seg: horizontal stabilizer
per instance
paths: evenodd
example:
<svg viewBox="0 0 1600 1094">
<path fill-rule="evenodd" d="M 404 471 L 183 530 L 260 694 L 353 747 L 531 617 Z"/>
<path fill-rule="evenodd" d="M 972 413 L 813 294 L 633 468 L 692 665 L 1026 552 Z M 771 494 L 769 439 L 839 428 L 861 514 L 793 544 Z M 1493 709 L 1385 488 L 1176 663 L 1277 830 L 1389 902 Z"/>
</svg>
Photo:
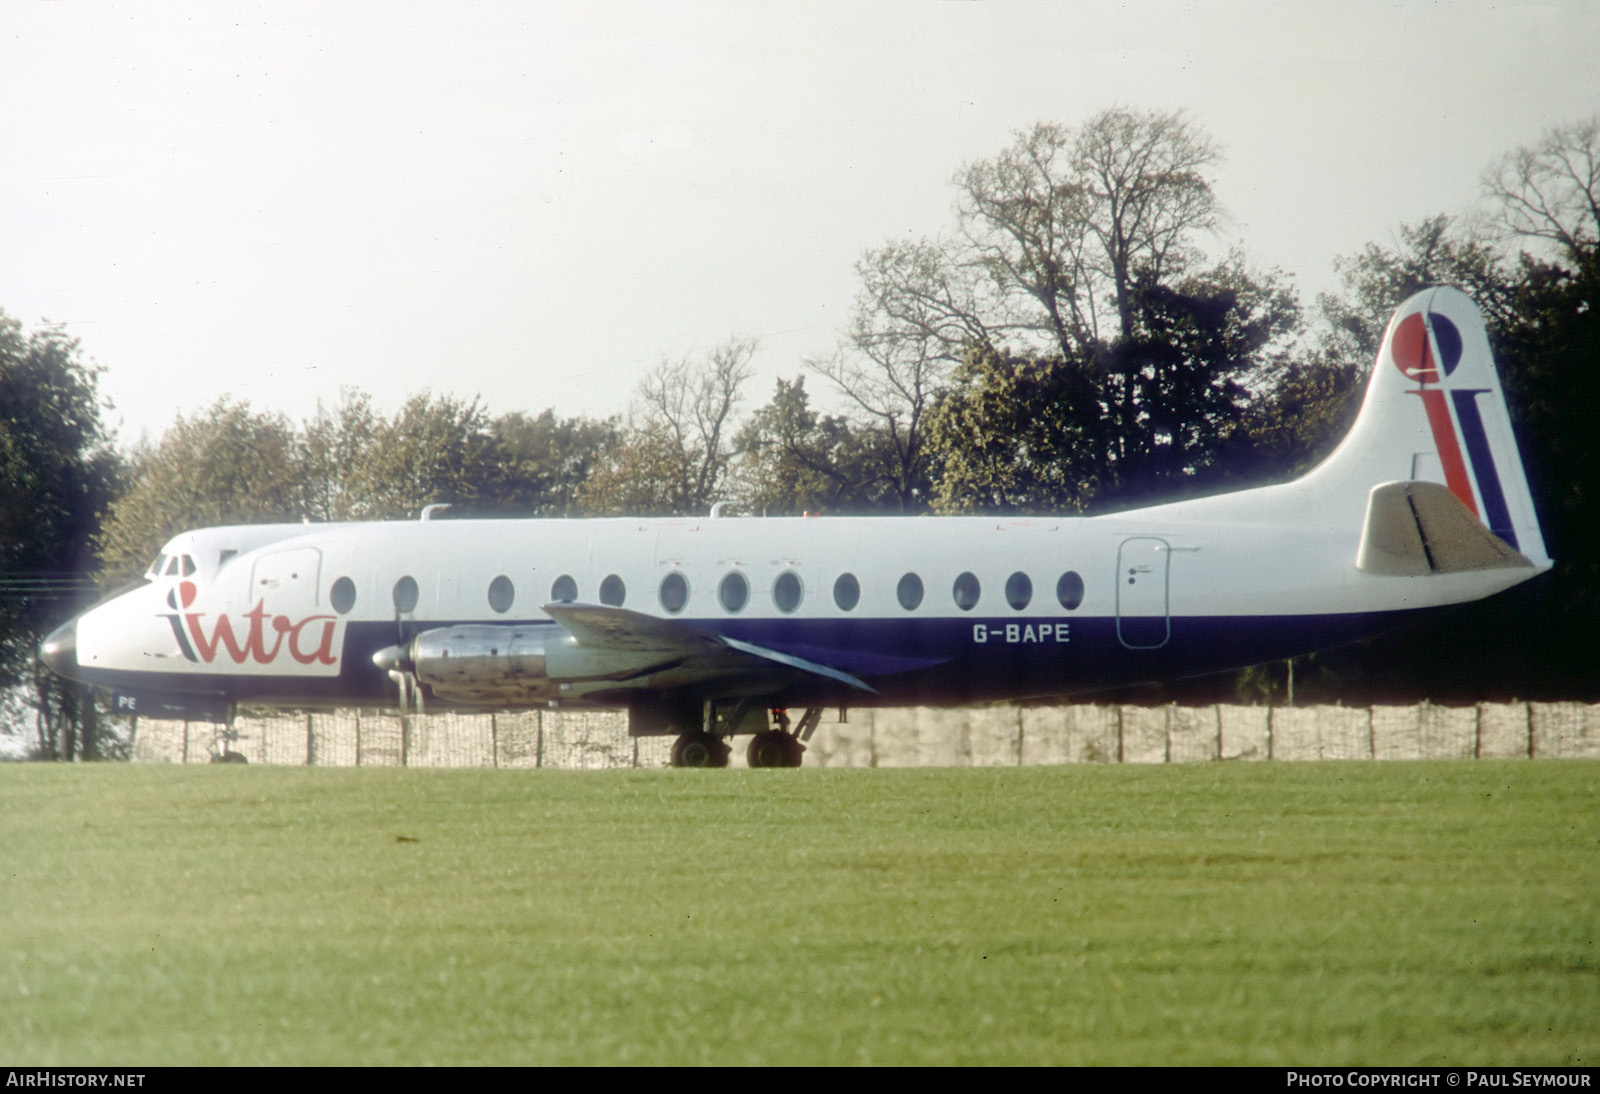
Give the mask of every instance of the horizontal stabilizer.
<svg viewBox="0 0 1600 1094">
<path fill-rule="evenodd" d="M 1358 568 L 1368 573 L 1398 576 L 1412 576 L 1510 568 L 1536 568 L 1534 563 L 1483 525 L 1447 486 L 1427 481 L 1387 482 L 1370 490 L 1357 561 Z"/>
</svg>

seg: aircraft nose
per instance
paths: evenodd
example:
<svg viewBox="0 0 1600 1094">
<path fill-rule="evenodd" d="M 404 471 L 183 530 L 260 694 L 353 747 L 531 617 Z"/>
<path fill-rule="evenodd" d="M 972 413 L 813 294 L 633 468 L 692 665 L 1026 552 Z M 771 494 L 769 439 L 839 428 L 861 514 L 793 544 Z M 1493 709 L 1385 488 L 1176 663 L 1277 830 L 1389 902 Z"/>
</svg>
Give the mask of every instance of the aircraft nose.
<svg viewBox="0 0 1600 1094">
<path fill-rule="evenodd" d="M 59 627 L 49 634 L 40 647 L 40 657 L 50 669 L 61 676 L 76 680 L 78 673 L 78 666 L 76 642 L 76 618 Z"/>
</svg>

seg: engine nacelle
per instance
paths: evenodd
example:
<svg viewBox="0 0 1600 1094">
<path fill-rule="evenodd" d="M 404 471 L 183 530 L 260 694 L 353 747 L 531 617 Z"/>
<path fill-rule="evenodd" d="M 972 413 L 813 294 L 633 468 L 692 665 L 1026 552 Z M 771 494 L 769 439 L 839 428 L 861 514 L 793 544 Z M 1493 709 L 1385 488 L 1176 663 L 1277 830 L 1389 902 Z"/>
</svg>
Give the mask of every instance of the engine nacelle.
<svg viewBox="0 0 1600 1094">
<path fill-rule="evenodd" d="M 547 675 L 546 644 L 566 637 L 566 632 L 555 625 L 523 626 L 482 625 L 440 628 L 420 633 L 410 644 L 407 657 L 416 680 L 444 700 L 485 705 L 537 703 L 558 697 L 558 684 Z"/>
<path fill-rule="evenodd" d="M 374 663 L 387 672 L 407 671 L 436 696 L 447 701 L 484 706 L 537 704 L 564 697 L 562 685 L 580 682 L 634 680 L 658 666 L 675 660 L 674 653 L 655 650 L 618 650 L 580 646 L 565 629 L 554 623 L 523 625 L 468 625 L 430 629 L 416 636 L 407 647 L 391 647 L 374 655 Z"/>
</svg>

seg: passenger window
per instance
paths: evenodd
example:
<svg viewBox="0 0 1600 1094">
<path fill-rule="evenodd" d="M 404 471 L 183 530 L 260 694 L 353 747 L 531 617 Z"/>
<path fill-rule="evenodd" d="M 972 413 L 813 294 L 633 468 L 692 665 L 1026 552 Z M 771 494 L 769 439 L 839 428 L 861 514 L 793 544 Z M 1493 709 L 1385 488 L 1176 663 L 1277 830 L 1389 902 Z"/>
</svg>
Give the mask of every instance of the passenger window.
<svg viewBox="0 0 1600 1094">
<path fill-rule="evenodd" d="M 1063 573 L 1057 584 L 1057 598 L 1062 607 L 1068 610 L 1075 610 L 1082 602 L 1085 591 L 1084 583 L 1080 575 L 1074 571 L 1068 571 Z"/>
<path fill-rule="evenodd" d="M 743 574 L 737 571 L 727 573 L 719 584 L 718 599 L 724 609 L 730 613 L 739 613 L 747 603 L 749 595 L 749 585 Z"/>
<path fill-rule="evenodd" d="M 803 595 L 803 587 L 798 575 L 791 571 L 786 571 L 777 578 L 772 591 L 774 604 L 785 614 L 793 612 L 800 605 Z"/>
<path fill-rule="evenodd" d="M 972 572 L 964 572 L 955 579 L 952 590 L 953 599 L 957 607 L 964 611 L 969 611 L 977 605 L 981 595 L 981 587 L 979 581 Z"/>
<path fill-rule="evenodd" d="M 488 590 L 488 602 L 493 611 L 497 613 L 503 613 L 509 610 L 515 599 L 515 590 L 512 582 L 506 575 L 498 575 L 490 584 Z"/>
<path fill-rule="evenodd" d="M 834 585 L 833 596 L 836 604 L 841 610 L 851 611 L 859 604 L 860 588 L 857 578 L 852 573 L 844 573 L 837 578 Z"/>
<path fill-rule="evenodd" d="M 1005 594 L 1008 604 L 1015 610 L 1024 610 L 1031 602 L 1032 590 L 1031 580 L 1024 572 L 1014 572 L 1008 579 L 1005 588 Z"/>
<path fill-rule="evenodd" d="M 661 605 L 669 613 L 676 614 L 682 611 L 686 604 L 688 595 L 687 581 L 681 573 L 675 571 L 669 573 L 662 579 L 658 593 Z"/>
<path fill-rule="evenodd" d="M 550 596 L 552 602 L 564 603 L 577 601 L 578 597 L 578 592 L 575 580 L 570 575 L 561 575 L 553 583 Z"/>
<path fill-rule="evenodd" d="M 338 614 L 347 614 L 353 607 L 356 600 L 356 588 L 353 582 L 348 576 L 338 578 L 333 584 L 330 591 L 330 603 Z"/>
<path fill-rule="evenodd" d="M 610 606 L 622 606 L 624 602 L 626 593 L 624 581 L 617 575 L 611 574 L 602 580 L 600 587 L 600 597 L 601 603 Z"/>
<path fill-rule="evenodd" d="M 414 611 L 417 606 L 419 598 L 419 588 L 417 582 L 411 576 L 404 576 L 395 583 L 392 593 L 393 604 L 397 612 L 404 614 Z"/>
<path fill-rule="evenodd" d="M 914 573 L 906 573 L 900 580 L 897 586 L 897 597 L 902 607 L 908 611 L 916 609 L 922 601 L 924 593 L 923 583 L 918 575 Z"/>
</svg>

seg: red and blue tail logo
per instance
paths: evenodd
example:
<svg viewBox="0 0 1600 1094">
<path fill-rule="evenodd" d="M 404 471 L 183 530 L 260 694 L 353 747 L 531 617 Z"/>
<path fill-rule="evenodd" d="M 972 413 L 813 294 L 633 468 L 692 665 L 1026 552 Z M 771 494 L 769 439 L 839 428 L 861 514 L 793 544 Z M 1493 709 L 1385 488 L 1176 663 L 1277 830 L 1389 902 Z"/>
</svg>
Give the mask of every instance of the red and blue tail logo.
<svg viewBox="0 0 1600 1094">
<path fill-rule="evenodd" d="M 1450 378 L 1463 357 L 1463 338 L 1455 323 L 1441 313 L 1425 310 L 1406 315 L 1393 330 L 1390 349 L 1396 367 L 1419 386 L 1407 392 L 1421 398 L 1449 490 L 1499 538 L 1516 550 L 1520 548 L 1477 398 L 1494 392 L 1487 388 L 1451 387 Z"/>
</svg>

